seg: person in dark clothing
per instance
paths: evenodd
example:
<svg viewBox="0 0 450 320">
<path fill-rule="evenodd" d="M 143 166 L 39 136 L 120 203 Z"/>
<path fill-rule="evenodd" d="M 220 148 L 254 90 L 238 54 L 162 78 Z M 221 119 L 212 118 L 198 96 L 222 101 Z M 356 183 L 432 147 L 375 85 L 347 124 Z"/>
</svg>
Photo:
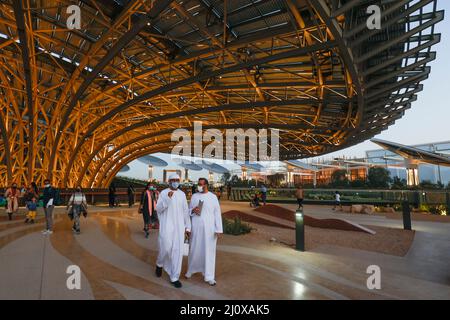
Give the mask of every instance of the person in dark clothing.
<svg viewBox="0 0 450 320">
<path fill-rule="evenodd" d="M 132 207 L 134 204 L 134 200 L 135 190 L 134 188 L 130 183 L 127 189 L 128 201 L 129 207 Z"/>
<path fill-rule="evenodd" d="M 231 186 L 229 185 L 227 185 L 227 200 L 230 200 L 231 198 Z"/>
<path fill-rule="evenodd" d="M 31 182 L 31 187 L 36 195 L 39 195 L 39 190 L 37 184 L 35 182 Z"/>
<path fill-rule="evenodd" d="M 263 203 L 263 205 L 266 205 L 267 193 L 267 189 L 265 185 L 263 183 L 261 186 L 261 199 Z"/>
<path fill-rule="evenodd" d="M 116 203 L 116 188 L 114 183 L 111 183 L 109 187 L 108 200 L 109 198 L 109 207 L 114 207 Z"/>
<path fill-rule="evenodd" d="M 144 229 L 145 237 L 148 238 L 149 234 L 149 229 L 152 228 L 158 229 L 158 219 L 156 209 L 156 205 L 158 198 L 158 192 L 155 187 L 152 183 L 148 183 L 145 190 L 142 192 L 140 202 L 139 212 L 143 215 L 144 225 Z"/>
<path fill-rule="evenodd" d="M 51 186 L 50 180 L 46 179 L 44 182 L 45 188 L 44 186 L 43 195 L 43 206 L 45 215 L 46 223 L 46 229 L 41 233 L 46 234 L 51 234 L 53 233 L 52 229 L 53 225 L 53 215 L 54 203 L 56 196 L 56 190 L 55 188 Z"/>
<path fill-rule="evenodd" d="M 254 192 L 256 193 L 254 194 L 252 199 L 250 203 L 250 207 L 251 206 L 256 208 L 259 207 L 259 197 L 258 193 Z"/>
</svg>

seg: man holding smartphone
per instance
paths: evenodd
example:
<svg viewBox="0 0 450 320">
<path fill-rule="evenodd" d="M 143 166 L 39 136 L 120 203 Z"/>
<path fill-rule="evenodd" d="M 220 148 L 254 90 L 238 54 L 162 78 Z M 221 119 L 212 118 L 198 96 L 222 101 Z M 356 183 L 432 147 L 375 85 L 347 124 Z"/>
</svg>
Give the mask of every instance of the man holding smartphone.
<svg viewBox="0 0 450 320">
<path fill-rule="evenodd" d="M 191 223 L 185 193 L 179 189 L 180 181 L 180 177 L 176 174 L 169 175 L 169 187 L 161 192 L 156 205 L 156 210 L 159 218 L 158 253 L 155 272 L 157 277 L 161 277 L 163 269 L 169 275 L 171 284 L 177 288 L 181 288 L 182 284 L 179 280 L 179 276 L 181 271 L 183 256 L 183 251 L 185 235 L 190 233 Z"/>
<path fill-rule="evenodd" d="M 198 181 L 197 193 L 193 194 L 190 204 L 189 212 L 192 218 L 192 228 L 191 232 L 188 268 L 185 278 L 190 278 L 195 273 L 200 272 L 204 274 L 204 280 L 211 285 L 215 285 L 215 269 L 216 247 L 218 235 L 223 233 L 222 221 L 220 205 L 216 195 L 208 190 L 208 180 L 205 178 L 200 178 Z"/>
</svg>

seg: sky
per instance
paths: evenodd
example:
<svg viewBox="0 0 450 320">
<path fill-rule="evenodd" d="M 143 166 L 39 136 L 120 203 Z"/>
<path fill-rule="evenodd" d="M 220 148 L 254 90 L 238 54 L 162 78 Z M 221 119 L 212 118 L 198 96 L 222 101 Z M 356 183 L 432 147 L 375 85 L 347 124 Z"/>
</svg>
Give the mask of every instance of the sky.
<svg viewBox="0 0 450 320">
<path fill-rule="evenodd" d="M 374 137 L 407 145 L 446 141 L 450 141 L 450 12 L 450 0 L 439 0 L 438 7 L 446 11 L 444 20 L 436 26 L 436 32 L 441 34 L 441 42 L 431 48 L 438 53 L 436 60 L 430 63 L 431 71 L 429 78 L 423 82 L 424 90 L 418 94 L 418 100 L 413 103 L 411 108 L 405 112 L 404 116 L 386 130 Z M 364 157 L 367 150 L 379 149 L 379 146 L 369 141 L 366 141 L 357 145 L 318 157 L 322 159 L 330 159 L 336 157 Z M 136 160 L 129 164 L 130 171 L 119 174 L 146 180 L 148 176 L 147 166 Z M 165 160 L 170 164 L 165 169 L 180 169 L 177 165 L 170 160 L 170 155 L 159 153 L 155 155 Z M 207 177 L 208 173 L 205 169 L 197 172 L 190 171 L 190 178 L 194 180 L 202 176 Z M 162 180 L 162 168 L 154 168 L 154 178 Z M 231 170 L 239 169 L 239 165 L 226 165 Z M 217 180 L 221 176 L 215 175 L 213 179 Z"/>
</svg>

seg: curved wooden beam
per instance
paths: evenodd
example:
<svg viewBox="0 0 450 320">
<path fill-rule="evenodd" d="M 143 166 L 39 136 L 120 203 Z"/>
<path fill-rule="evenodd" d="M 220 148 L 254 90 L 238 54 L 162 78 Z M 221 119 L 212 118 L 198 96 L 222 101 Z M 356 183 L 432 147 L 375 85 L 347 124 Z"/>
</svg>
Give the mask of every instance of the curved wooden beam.
<svg viewBox="0 0 450 320">
<path fill-rule="evenodd" d="M 133 153 L 142 149 L 145 149 L 145 151 L 149 151 L 147 154 L 158 152 L 165 150 L 171 145 L 175 143 L 170 140 L 163 140 L 165 141 L 160 141 L 156 144 L 152 142 L 139 146 L 129 149 L 127 149 L 127 156 Z M 105 176 L 121 159 L 118 158 L 114 159 L 105 159 L 110 161 L 105 168 L 97 167 L 97 169 L 88 182 L 87 186 L 93 186 L 96 181 L 103 181 Z M 157 149 L 159 151 L 153 151 Z M 101 171 L 101 169 L 105 169 Z"/>
<path fill-rule="evenodd" d="M 147 14 L 140 16 L 130 29 L 122 36 L 99 62 L 80 86 L 71 100 L 63 116 L 60 124 L 56 133 L 55 140 L 52 148 L 48 170 L 50 175 L 55 165 L 56 156 L 60 141 L 62 135 L 70 115 L 87 88 L 89 87 L 97 76 L 127 44 L 133 40 L 139 32 L 154 20 L 162 11 L 168 7 L 173 0 L 159 0 L 154 2 L 153 6 Z"/>
<path fill-rule="evenodd" d="M 33 102 L 33 89 L 30 58 L 28 43 L 23 6 L 23 1 L 13 1 L 14 14 L 16 19 L 17 31 L 19 36 L 21 52 L 22 52 L 22 59 L 24 71 L 26 92 L 27 96 L 28 122 L 28 172 L 28 177 L 33 178 L 35 146 L 34 148 L 36 126 L 35 125 L 35 110 Z"/>
<path fill-rule="evenodd" d="M 97 174 L 103 167 L 106 162 L 110 160 L 110 157 L 129 145 L 135 143 L 139 141 L 156 137 L 160 137 L 173 132 L 173 129 L 163 130 L 164 131 L 155 132 L 145 135 L 136 138 L 128 141 L 121 145 L 116 147 L 107 154 L 97 166 L 95 170 L 92 174 L 94 178 Z M 255 128 L 259 126 L 263 128 L 276 128 L 276 125 L 266 126 L 263 124 L 260 123 L 256 124 L 233 124 L 213 125 L 203 126 L 203 129 L 214 129 L 251 128 Z M 187 130 L 191 132 L 194 130 L 194 127 L 184 127 L 176 129 L 182 129 Z M 86 174 L 86 170 L 83 174 L 79 175 L 77 184 L 81 183 L 81 178 Z M 297 125 L 290 125 L 291 131 L 299 128 L 302 128 Z M 172 140 L 164 140 L 156 142 L 161 145 L 161 143 L 170 141 Z M 143 146 L 136 146 L 135 149 L 139 149 L 143 148 Z M 92 177 L 88 184 L 90 186 L 93 182 Z M 153 141 L 148 144 L 151 145 L 156 145 Z M 89 164 L 89 161 L 85 162 Z M 287 126 L 282 126 L 285 128 Z"/>
<path fill-rule="evenodd" d="M 187 110 L 172 113 L 147 119 L 118 131 L 108 137 L 102 142 L 96 145 L 95 150 L 90 155 L 85 165 L 79 175 L 78 179 L 86 174 L 86 171 L 89 164 L 98 153 L 110 142 L 114 139 L 123 135 L 132 130 L 164 120 L 172 119 L 189 115 L 197 115 L 203 113 L 208 114 L 208 113 L 232 110 L 239 110 L 259 108 L 279 106 L 298 105 L 306 104 L 304 105 L 313 105 L 321 103 L 321 100 L 309 99 L 299 99 L 297 100 L 271 101 L 264 101 L 246 103 L 229 104 L 211 107 Z M 73 164 L 75 157 L 71 158 L 68 165 L 69 170 Z M 303 111 L 302 113 L 307 113 L 307 111 Z M 134 140 L 130 140 L 132 144 Z"/>
<path fill-rule="evenodd" d="M 151 98 L 184 86 L 192 84 L 228 73 L 234 72 L 254 66 L 274 61 L 307 54 L 319 50 L 323 50 L 332 48 L 336 45 L 336 41 L 329 41 L 325 43 L 317 44 L 312 46 L 299 48 L 260 58 L 237 64 L 233 66 L 219 69 L 214 71 L 205 72 L 188 78 L 183 79 L 147 92 L 116 107 L 97 120 L 94 124 L 89 127 L 83 136 L 78 140 L 80 141 L 74 149 L 74 154 L 78 152 L 89 136 L 98 128 L 108 120 L 120 112 L 127 109 L 136 104 L 147 100 Z"/>
<path fill-rule="evenodd" d="M 6 183 L 9 184 L 11 183 L 13 177 L 13 173 L 11 160 L 10 145 L 6 127 L 4 120 L 5 118 L 3 110 L 0 110 L 0 130 L 4 144 L 5 159 L 7 170 L 7 179 Z"/>
<path fill-rule="evenodd" d="M 148 154 L 148 152 L 149 151 L 145 150 L 132 155 L 130 155 L 127 157 L 123 159 L 123 163 L 121 163 L 121 166 L 116 167 L 108 176 L 107 174 L 105 186 L 109 186 L 112 180 L 117 174 L 124 165 L 129 163 L 134 160 L 144 155 Z M 152 151 L 155 153 L 160 151 L 164 149 L 157 150 L 159 149 L 156 149 Z"/>
</svg>

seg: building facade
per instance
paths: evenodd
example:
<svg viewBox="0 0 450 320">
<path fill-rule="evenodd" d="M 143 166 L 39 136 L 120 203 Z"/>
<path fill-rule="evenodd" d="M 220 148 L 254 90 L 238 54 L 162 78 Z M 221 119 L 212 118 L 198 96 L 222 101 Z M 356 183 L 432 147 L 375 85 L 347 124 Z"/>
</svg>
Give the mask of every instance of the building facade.
<svg viewBox="0 0 450 320">
<path fill-rule="evenodd" d="M 390 172 L 392 177 L 396 177 L 407 180 L 407 170 L 404 164 L 406 159 L 391 151 L 383 149 L 366 151 L 367 162 L 385 166 Z M 417 170 L 416 172 L 419 183 L 428 181 L 435 184 L 440 183 L 446 185 L 450 183 L 450 167 L 446 166 L 422 163 L 417 165 Z M 439 142 L 415 145 L 413 147 L 421 150 L 430 152 L 445 156 L 450 156 L 450 141 L 445 141 L 443 142 Z"/>
</svg>

